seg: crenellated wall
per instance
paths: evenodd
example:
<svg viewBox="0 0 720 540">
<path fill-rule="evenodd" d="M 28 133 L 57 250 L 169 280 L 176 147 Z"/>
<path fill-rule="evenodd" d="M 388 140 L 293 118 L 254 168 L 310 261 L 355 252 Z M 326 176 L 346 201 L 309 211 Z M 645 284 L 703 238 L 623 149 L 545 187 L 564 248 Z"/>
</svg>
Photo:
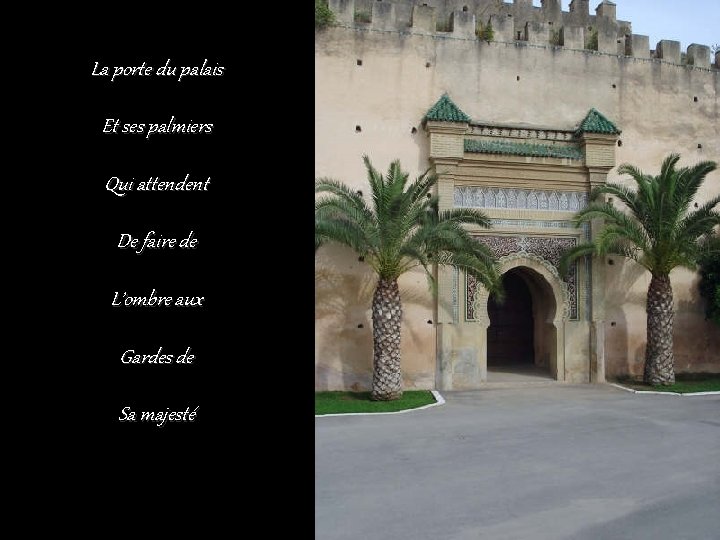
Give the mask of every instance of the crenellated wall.
<svg viewBox="0 0 720 540">
<path fill-rule="evenodd" d="M 533 7 L 530 1 L 508 4 L 490 0 L 440 1 L 330 0 L 339 23 L 315 34 L 315 177 L 335 177 L 366 195 L 370 192 L 361 156 L 366 153 L 382 172 L 397 158 L 413 177 L 431 167 L 432 142 L 421 119 L 445 92 L 472 120 L 471 126 L 527 126 L 530 133 L 558 130 L 573 133 L 591 108 L 597 109 L 622 130 L 614 147 L 616 165 L 628 162 L 656 175 L 663 158 L 673 151 L 681 154 L 681 166 L 704 160 L 720 161 L 720 70 L 710 64 L 706 47 L 694 43 L 687 47 L 686 64 L 680 64 L 681 50 L 678 42 L 662 41 L 651 51 L 648 38 L 628 32 L 614 52 L 585 50 L 588 26 L 598 30 L 598 45 L 612 50 L 609 35 L 621 36 L 630 23 L 615 20 L 613 5 L 605 3 L 591 16 L 588 2 L 575 0 L 567 13 L 560 11 L 558 1 L 545 1 L 542 8 Z M 315 363 L 317 389 L 368 389 L 372 365 L 372 325 L 370 309 L 375 279 L 373 272 L 348 249 L 325 245 L 316 255 Z M 443 324 L 442 310 L 429 290 L 423 271 L 407 273 L 400 281 L 403 309 L 402 359 L 405 388 L 441 388 L 444 373 L 441 360 L 450 354 L 457 366 L 473 366 L 473 341 L 464 333 L 460 342 L 451 332 L 460 326 Z M 642 374 L 646 334 L 645 302 L 650 275 L 641 268 L 612 256 L 592 262 L 605 268 L 604 317 L 592 331 L 602 339 L 607 378 Z M 697 273 L 678 268 L 671 273 L 675 305 L 675 355 L 677 372 L 720 372 L 720 327 L 705 320 Z M 572 337 L 586 335 L 572 328 L 588 324 L 582 319 L 566 323 L 566 366 L 587 353 L 588 339 L 573 341 Z M 720 170 L 711 173 L 696 199 L 701 204 L 720 193 Z M 496 38 L 490 43 L 478 40 L 471 31 L 478 20 L 492 22 Z M 608 174 L 608 181 L 632 184 L 614 168 Z M 373 17 L 370 23 L 354 22 L 355 15 L 365 9 Z M 512 158 L 532 170 L 532 159 L 549 160 L 519 156 Z M 516 219 L 504 210 L 492 210 L 498 220 Z M 548 177 L 538 189 L 550 189 L 559 178 Z M 564 47 L 547 43 L 553 36 L 562 38 Z M 461 281 L 454 295 L 463 300 Z M 517 27 L 527 40 L 517 41 Z M 506 181 L 498 172 L 496 187 Z M 538 212 L 532 220 L 550 219 Z M 587 153 L 582 165 L 593 166 Z M 533 234 L 546 234 L 539 227 Z"/>
<path fill-rule="evenodd" d="M 445 38 L 476 39 L 476 29 L 491 23 L 494 31 L 494 41 L 526 43 L 533 45 L 595 50 L 600 53 L 650 59 L 708 69 L 718 69 L 718 53 L 712 59 L 709 45 L 689 44 L 683 58 L 680 42 L 661 39 L 652 50 L 648 36 L 632 34 L 632 22 L 617 20 L 615 4 L 605 0 L 596 6 L 595 14 L 591 14 L 589 0 L 571 0 L 568 12 L 562 12 L 560 0 L 543 0 L 540 7 L 533 6 L 532 0 L 514 0 L 511 4 L 498 0 L 329 0 L 329 6 L 335 14 L 338 24 L 364 29 L 430 34 Z"/>
</svg>

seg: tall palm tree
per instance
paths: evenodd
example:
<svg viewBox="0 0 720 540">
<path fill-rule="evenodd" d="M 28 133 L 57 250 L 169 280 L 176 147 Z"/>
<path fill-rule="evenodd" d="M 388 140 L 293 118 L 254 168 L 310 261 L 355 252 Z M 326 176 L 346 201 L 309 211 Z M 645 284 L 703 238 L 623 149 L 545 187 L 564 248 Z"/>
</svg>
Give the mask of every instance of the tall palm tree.
<svg viewBox="0 0 720 540">
<path fill-rule="evenodd" d="M 691 167 L 675 168 L 680 158 L 679 154 L 671 154 L 663 160 L 659 176 L 646 175 L 633 165 L 622 164 L 617 173 L 630 175 L 636 183 L 636 190 L 612 182 L 595 188 L 590 195 L 591 204 L 575 216 L 578 225 L 596 218 L 605 219 L 605 225 L 593 242 L 579 245 L 564 254 L 560 270 L 565 273 L 571 261 L 586 255 L 616 254 L 636 261 L 651 273 L 646 306 L 647 318 L 647 341 L 643 381 L 653 385 L 667 385 L 675 383 L 673 347 L 673 293 L 669 274 L 674 268 L 681 266 L 694 270 L 703 249 L 702 238 L 710 233 L 720 222 L 720 214 L 714 209 L 720 202 L 720 196 L 716 196 L 695 210 L 690 212 L 690 206 L 705 177 L 718 166 L 713 161 L 702 161 Z M 624 212 L 609 203 L 597 201 L 601 194 L 613 195 L 627 207 L 629 213 Z"/>
<path fill-rule="evenodd" d="M 462 225 L 469 224 L 490 227 L 489 220 L 482 212 L 470 209 L 455 209 L 438 212 L 438 198 L 432 195 L 431 190 L 438 178 L 427 171 L 410 183 L 398 160 L 392 162 L 385 177 L 375 169 L 367 156 L 363 156 L 371 191 L 372 205 L 367 204 L 360 193 L 335 180 L 324 178 L 316 180 L 315 192 L 323 195 L 316 200 L 315 211 L 316 250 L 324 243 L 332 241 L 349 246 L 379 275 L 372 304 L 373 338 L 373 374 L 371 398 L 375 400 L 393 400 L 402 397 L 401 340 L 402 306 L 397 278 L 417 266 L 424 269 L 432 286 L 434 265 L 451 265 L 462 269 L 480 281 L 489 291 L 502 294 L 497 261 L 487 247 L 472 237 Z"/>
</svg>

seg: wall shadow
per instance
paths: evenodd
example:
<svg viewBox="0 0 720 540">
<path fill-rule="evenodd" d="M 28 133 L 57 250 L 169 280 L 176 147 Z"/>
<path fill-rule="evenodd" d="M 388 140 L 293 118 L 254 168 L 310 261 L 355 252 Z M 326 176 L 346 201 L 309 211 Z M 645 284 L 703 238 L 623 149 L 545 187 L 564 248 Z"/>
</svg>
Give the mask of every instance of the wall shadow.
<svg viewBox="0 0 720 540">
<path fill-rule="evenodd" d="M 606 265 L 605 300 L 605 369 L 607 378 L 631 378 L 642 377 L 644 363 L 645 345 L 644 331 L 645 327 L 645 308 L 649 275 L 646 269 L 638 264 L 618 256 L 603 257 Z M 630 323 L 625 310 L 629 306 L 635 306 L 635 327 L 641 317 L 642 339 L 631 336 L 628 327 Z M 637 285 L 640 280 L 648 281 L 643 286 Z M 613 261 L 612 266 L 608 261 Z"/>
<path fill-rule="evenodd" d="M 356 391 L 368 390 L 371 384 L 372 362 L 372 331 L 371 310 L 372 298 L 376 283 L 375 273 L 350 250 L 341 246 L 329 245 L 321 248 L 316 254 L 315 277 L 315 322 L 316 326 L 315 361 L 315 380 L 316 390 L 331 390 L 344 389 Z M 316 331 L 319 324 L 324 328 L 321 332 Z"/>
<path fill-rule="evenodd" d="M 378 278 L 374 271 L 347 248 L 335 245 L 326 245 L 316 253 L 315 276 L 315 382 L 317 390 L 331 390 L 344 389 L 356 391 L 370 390 L 372 381 L 373 353 L 372 300 Z M 425 274 L 421 271 L 405 273 L 399 280 L 400 292 L 403 307 L 402 344 L 402 364 L 404 384 L 409 388 L 417 384 L 423 384 L 426 378 L 434 374 L 435 351 L 433 295 L 429 290 Z M 428 360 L 427 353 L 432 357 L 432 370 L 427 367 Z M 432 346 L 432 353 L 428 353 L 428 346 Z"/>
</svg>

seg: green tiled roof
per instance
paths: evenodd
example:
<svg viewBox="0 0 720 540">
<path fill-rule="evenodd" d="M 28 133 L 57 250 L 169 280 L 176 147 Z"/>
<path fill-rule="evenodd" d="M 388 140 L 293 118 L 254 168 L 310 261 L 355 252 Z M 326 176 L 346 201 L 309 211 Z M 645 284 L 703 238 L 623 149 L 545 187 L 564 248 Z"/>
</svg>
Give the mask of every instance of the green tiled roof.
<svg viewBox="0 0 720 540">
<path fill-rule="evenodd" d="M 610 121 L 593 107 L 588 113 L 575 134 L 586 133 L 617 134 L 621 133 L 617 126 Z"/>
<path fill-rule="evenodd" d="M 423 120 L 451 122 L 470 122 L 470 118 L 454 104 L 447 94 L 443 94 L 441 98 L 428 110 Z"/>
<path fill-rule="evenodd" d="M 539 157 L 551 157 L 573 159 L 579 160 L 583 158 L 583 154 L 581 150 L 575 147 L 546 145 L 522 143 L 515 143 L 499 141 L 489 141 L 466 139 L 464 141 L 464 152 L 477 153 L 504 154 Z"/>
</svg>

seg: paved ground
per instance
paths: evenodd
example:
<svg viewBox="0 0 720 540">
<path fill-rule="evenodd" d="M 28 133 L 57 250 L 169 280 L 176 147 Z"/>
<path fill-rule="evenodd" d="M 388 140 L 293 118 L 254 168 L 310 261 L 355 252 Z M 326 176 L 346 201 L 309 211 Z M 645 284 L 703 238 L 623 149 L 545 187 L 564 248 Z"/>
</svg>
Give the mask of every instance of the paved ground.
<svg viewBox="0 0 720 540">
<path fill-rule="evenodd" d="M 487 381 L 490 383 L 501 382 L 533 382 L 556 381 L 551 376 L 547 368 L 542 368 L 532 365 L 520 365 L 515 364 L 504 367 L 488 367 Z"/>
<path fill-rule="evenodd" d="M 344 540 L 587 539 L 720 540 L 720 396 L 688 397 L 631 394 L 605 385 L 553 385 L 507 389 L 485 389 L 473 392 L 444 393 L 447 405 L 400 415 L 316 418 L 316 483 L 315 490 L 316 540 Z"/>
</svg>

